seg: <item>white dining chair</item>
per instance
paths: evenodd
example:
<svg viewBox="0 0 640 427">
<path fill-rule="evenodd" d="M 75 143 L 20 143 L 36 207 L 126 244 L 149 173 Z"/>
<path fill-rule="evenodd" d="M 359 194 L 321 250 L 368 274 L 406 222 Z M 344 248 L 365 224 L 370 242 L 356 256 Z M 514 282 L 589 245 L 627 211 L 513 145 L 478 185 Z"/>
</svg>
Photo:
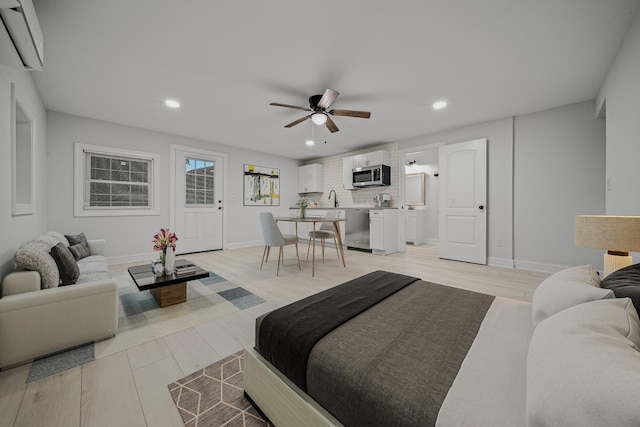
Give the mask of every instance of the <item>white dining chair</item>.
<svg viewBox="0 0 640 427">
<path fill-rule="evenodd" d="M 282 234 L 273 216 L 270 212 L 260 212 L 260 219 L 265 245 L 260 270 L 262 269 L 263 264 L 267 262 L 271 247 L 279 247 L 279 253 L 277 269 L 277 275 L 279 275 L 279 271 L 280 263 L 284 264 L 283 251 L 283 247 L 287 245 L 295 245 L 299 269 L 301 270 L 298 249 L 298 236 L 286 234 Z"/>
<path fill-rule="evenodd" d="M 333 222 L 322 222 L 320 228 L 315 231 L 315 239 L 320 239 L 321 243 L 322 254 L 323 264 L 325 257 L 325 241 L 330 238 L 333 239 L 337 254 L 339 260 L 340 256 L 338 249 L 338 245 L 336 239 L 335 227 Z M 339 214 L 335 211 L 329 211 L 324 219 L 337 219 Z M 314 240 L 314 232 L 309 230 L 309 241 L 307 255 L 307 261 L 309 257 L 310 247 L 312 240 Z"/>
</svg>

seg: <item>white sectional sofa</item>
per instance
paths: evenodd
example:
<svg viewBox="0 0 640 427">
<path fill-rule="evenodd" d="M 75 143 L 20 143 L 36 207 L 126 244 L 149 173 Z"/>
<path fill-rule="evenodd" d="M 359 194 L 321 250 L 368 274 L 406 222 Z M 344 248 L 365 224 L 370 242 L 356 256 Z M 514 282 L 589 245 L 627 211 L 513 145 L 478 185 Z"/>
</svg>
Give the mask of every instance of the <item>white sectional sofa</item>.
<svg viewBox="0 0 640 427">
<path fill-rule="evenodd" d="M 52 271 L 51 262 L 55 265 L 55 261 L 46 258 L 46 247 L 52 248 L 57 240 L 68 246 L 68 242 L 61 233 L 50 232 L 21 247 L 35 247 L 36 256 L 45 261 L 37 265 L 37 271 L 19 270 L 9 274 L 2 280 L 2 296 L 0 300 L 0 369 L 27 362 L 40 357 L 84 344 L 101 340 L 114 336 L 118 325 L 118 295 L 117 284 L 111 277 L 106 258 L 106 244 L 104 240 L 91 240 L 87 242 L 91 255 L 76 261 L 80 274 L 75 285 L 58 286 L 57 271 Z M 43 287 L 44 283 L 43 276 L 47 281 L 47 287 Z"/>
</svg>

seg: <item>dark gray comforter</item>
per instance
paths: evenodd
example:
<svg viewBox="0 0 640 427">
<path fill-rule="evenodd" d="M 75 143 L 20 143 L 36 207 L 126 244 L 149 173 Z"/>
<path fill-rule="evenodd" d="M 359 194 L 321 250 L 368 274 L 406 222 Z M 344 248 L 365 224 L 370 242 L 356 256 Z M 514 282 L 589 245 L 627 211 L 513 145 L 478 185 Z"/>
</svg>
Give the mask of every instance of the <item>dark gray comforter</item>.
<svg viewBox="0 0 640 427">
<path fill-rule="evenodd" d="M 315 344 L 308 358 L 306 378 L 307 394 L 347 426 L 431 426 L 435 424 L 442 403 L 458 372 L 463 361 L 494 298 L 490 296 L 422 281 L 416 281 L 392 294 L 382 301 L 328 333 Z M 293 317 L 288 322 L 296 322 Z"/>
</svg>

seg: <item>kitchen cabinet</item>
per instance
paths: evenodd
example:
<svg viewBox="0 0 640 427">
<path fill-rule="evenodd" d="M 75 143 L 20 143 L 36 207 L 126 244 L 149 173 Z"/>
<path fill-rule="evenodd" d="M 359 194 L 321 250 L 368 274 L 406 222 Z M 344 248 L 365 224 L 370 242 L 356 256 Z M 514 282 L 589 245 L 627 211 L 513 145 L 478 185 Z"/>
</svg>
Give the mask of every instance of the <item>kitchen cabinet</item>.
<svg viewBox="0 0 640 427">
<path fill-rule="evenodd" d="M 348 190 L 354 190 L 353 181 L 353 174 L 354 160 L 354 156 L 343 157 L 343 189 Z"/>
<path fill-rule="evenodd" d="M 324 164 L 310 164 L 298 167 L 298 193 L 305 193 L 324 192 Z"/>
<path fill-rule="evenodd" d="M 372 209 L 370 212 L 370 245 L 373 254 L 380 255 L 387 255 L 398 251 L 398 209 Z"/>
<path fill-rule="evenodd" d="M 391 166 L 391 153 L 386 150 L 380 150 L 371 152 L 367 153 L 364 153 L 353 156 L 353 168 L 359 168 L 368 166 L 383 165 Z"/>
<path fill-rule="evenodd" d="M 405 213 L 405 234 L 406 242 L 412 243 L 415 245 L 425 243 L 425 232 L 426 210 L 407 210 Z"/>
</svg>

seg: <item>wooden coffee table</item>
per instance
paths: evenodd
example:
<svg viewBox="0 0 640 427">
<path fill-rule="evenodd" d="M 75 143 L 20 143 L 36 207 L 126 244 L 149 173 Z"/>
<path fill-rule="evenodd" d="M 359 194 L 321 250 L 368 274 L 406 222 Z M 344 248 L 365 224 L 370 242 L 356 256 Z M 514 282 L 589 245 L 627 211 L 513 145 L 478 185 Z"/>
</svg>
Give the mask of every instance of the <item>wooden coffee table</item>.
<svg viewBox="0 0 640 427">
<path fill-rule="evenodd" d="M 195 271 L 190 273 L 186 273 L 156 276 L 151 269 L 151 264 L 129 267 L 128 271 L 137 287 L 141 291 L 149 290 L 151 294 L 158 303 L 161 308 L 180 303 L 185 302 L 187 297 L 186 286 L 186 282 L 210 276 L 209 272 L 197 266 Z M 176 266 L 194 263 L 187 260 L 176 260 Z"/>
</svg>

